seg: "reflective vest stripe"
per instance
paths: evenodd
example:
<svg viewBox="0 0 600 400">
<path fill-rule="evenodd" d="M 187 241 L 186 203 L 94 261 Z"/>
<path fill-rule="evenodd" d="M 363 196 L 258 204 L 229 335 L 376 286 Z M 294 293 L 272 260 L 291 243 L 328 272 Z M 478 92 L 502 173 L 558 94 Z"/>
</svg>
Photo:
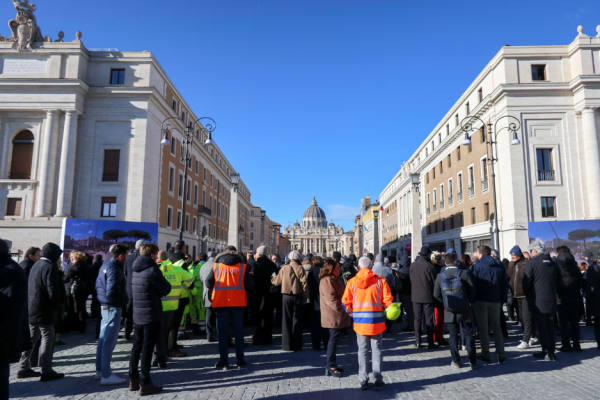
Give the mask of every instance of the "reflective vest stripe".
<svg viewBox="0 0 600 400">
<path fill-rule="evenodd" d="M 223 268 L 220 267 L 221 264 L 217 264 L 217 276 L 216 287 L 212 289 L 217 291 L 234 290 L 239 290 L 244 289 L 244 287 L 243 283 L 242 283 L 245 271 L 245 266 L 244 264 L 240 264 L 240 275 L 238 279 L 238 285 L 236 286 L 221 287 L 220 284 L 220 278 L 221 272 Z"/>
<path fill-rule="evenodd" d="M 177 302 L 180 298 L 180 296 L 178 295 L 176 296 L 168 296 L 164 297 L 160 300 L 164 301 L 162 302 L 167 301 L 173 301 L 177 300 Z"/>
<path fill-rule="evenodd" d="M 357 308 L 368 307 L 383 307 L 382 302 L 382 288 L 381 281 L 379 278 L 377 281 L 377 300 L 379 300 L 379 302 L 362 302 L 364 303 L 354 302 L 353 305 L 353 309 Z M 356 299 L 357 298 L 356 293 L 356 287 L 354 284 L 352 287 L 353 294 L 353 298 Z"/>
<path fill-rule="evenodd" d="M 212 293 L 212 306 L 216 308 L 221 307 L 242 307 L 247 305 L 247 299 L 244 284 L 244 280 L 246 265 L 240 264 L 230 266 L 219 263 L 213 263 L 213 273 L 216 278 L 215 286 Z"/>
</svg>

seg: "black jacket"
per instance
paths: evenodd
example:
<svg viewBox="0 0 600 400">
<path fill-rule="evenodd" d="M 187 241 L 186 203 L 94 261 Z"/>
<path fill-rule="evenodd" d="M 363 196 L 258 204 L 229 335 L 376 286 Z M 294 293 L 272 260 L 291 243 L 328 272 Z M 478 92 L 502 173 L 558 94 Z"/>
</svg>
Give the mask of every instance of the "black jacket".
<svg viewBox="0 0 600 400">
<path fill-rule="evenodd" d="M 133 269 L 133 265 L 135 261 L 140 255 L 138 250 L 134 250 L 134 251 L 130 253 L 127 260 L 125 265 L 126 287 L 128 296 L 131 302 L 133 298 L 132 291 Z"/>
<path fill-rule="evenodd" d="M 35 263 L 28 257 L 27 257 L 19 263 L 19 264 L 25 272 L 27 277 L 28 279 L 30 274 L 31 269 Z"/>
<path fill-rule="evenodd" d="M 404 266 L 397 271 L 396 279 L 399 279 L 402 285 L 402 289 L 400 293 L 398 294 L 411 294 L 411 286 L 410 269 L 411 269 L 410 265 L 408 266 Z"/>
<path fill-rule="evenodd" d="M 589 265 L 587 272 L 587 276 L 586 280 L 587 285 L 586 292 L 587 297 L 586 300 L 595 305 L 600 307 L 600 265 L 594 262 Z"/>
<path fill-rule="evenodd" d="M 9 254 L 5 254 L 0 257 L 0 320 L 2 324 L 0 331 L 0 362 L 4 362 L 13 363 L 18 361 L 22 352 L 31 348 L 31 341 L 29 329 L 29 324 L 27 300 L 27 275 L 23 268 L 11 259 Z"/>
<path fill-rule="evenodd" d="M 168 295 L 171 290 L 171 284 L 165 279 L 158 266 L 150 257 L 139 256 L 133 264 L 132 281 L 133 322 L 137 325 L 146 325 L 160 322 L 162 315 L 162 306 L 161 297 Z"/>
<path fill-rule="evenodd" d="M 273 273 L 277 274 L 278 270 L 276 265 L 265 255 L 260 255 L 257 260 L 252 260 L 253 270 L 250 266 L 250 261 L 248 264 L 249 270 L 253 271 L 254 291 L 262 293 L 265 292 L 270 292 L 271 285 L 271 278 Z"/>
<path fill-rule="evenodd" d="M 64 276 L 65 288 L 67 296 L 72 296 L 71 292 L 71 288 L 74 281 L 78 278 L 81 282 L 85 284 L 85 290 L 86 288 L 85 296 L 87 297 L 92 291 L 94 284 L 91 271 L 88 265 L 83 262 L 76 262 L 69 267 L 66 272 Z"/>
<path fill-rule="evenodd" d="M 557 299 L 557 295 L 562 294 L 563 283 L 560 268 L 551 258 L 550 254 L 542 254 L 534 257 L 527 262 L 522 282 L 523 289 L 527 297 L 529 310 L 535 313 L 553 313 L 556 311 Z"/>
<path fill-rule="evenodd" d="M 113 258 L 102 265 L 96 281 L 96 290 L 99 303 L 103 306 L 119 307 L 123 309 L 127 306 L 129 300 L 126 290 L 126 281 L 123 269 L 123 264 Z"/>
<path fill-rule="evenodd" d="M 467 268 L 460 268 L 453 266 L 445 267 L 443 271 L 448 278 L 456 277 L 457 272 L 463 282 L 463 288 L 471 305 L 474 302 L 476 297 L 476 289 L 474 277 Z M 466 313 L 454 313 L 444 308 L 444 312 L 445 322 L 457 323 L 458 322 L 472 322 L 472 315 L 471 306 Z M 443 296 L 441 288 L 443 277 L 438 275 L 435 282 L 434 297 L 443 304 Z"/>
<path fill-rule="evenodd" d="M 28 285 L 28 302 L 29 324 L 44 324 L 55 325 L 57 322 L 58 313 L 61 303 L 61 290 L 57 262 L 62 252 L 59 246 L 53 243 L 48 243 L 42 248 L 40 260 L 34 264 L 31 270 Z"/>
<path fill-rule="evenodd" d="M 94 262 L 90 269 L 91 273 L 92 280 L 94 283 L 92 293 L 96 293 L 95 283 L 99 274 L 100 268 L 102 267 L 103 263 L 104 262 Z M 124 267 L 123 269 L 123 276 L 125 279 Z"/>
<path fill-rule="evenodd" d="M 556 261 L 560 268 L 563 285 L 563 292 L 559 295 L 558 304 L 571 305 L 579 307 L 581 300 L 581 290 L 583 287 L 583 276 L 579 269 L 574 257 L 571 253 L 566 252 L 559 254 Z"/>
<path fill-rule="evenodd" d="M 426 303 L 431 304 L 436 302 L 433 295 L 434 288 L 437 275 L 436 268 L 429 258 L 421 256 L 418 260 L 413 263 L 410 268 L 411 292 L 411 301 L 418 303 Z"/>
<path fill-rule="evenodd" d="M 238 264 L 244 262 L 243 258 L 238 253 L 234 252 L 227 251 L 220 254 L 215 257 L 214 263 L 221 263 L 229 266 Z M 244 274 L 244 287 L 246 290 L 254 288 L 254 281 L 253 276 L 250 272 L 250 268 L 246 267 Z M 212 290 L 216 284 L 216 280 L 214 274 L 214 268 L 211 268 L 206 278 L 205 285 L 205 289 L 208 289 Z"/>
</svg>

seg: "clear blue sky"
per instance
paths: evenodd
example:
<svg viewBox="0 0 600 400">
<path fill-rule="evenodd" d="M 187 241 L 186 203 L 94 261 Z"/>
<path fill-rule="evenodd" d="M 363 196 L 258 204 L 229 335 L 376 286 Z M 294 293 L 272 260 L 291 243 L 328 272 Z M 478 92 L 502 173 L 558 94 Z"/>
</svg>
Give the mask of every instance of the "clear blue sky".
<svg viewBox="0 0 600 400">
<path fill-rule="evenodd" d="M 151 50 L 198 116 L 212 116 L 219 125 L 213 136 L 251 190 L 253 203 L 266 209 L 271 218 L 285 225 L 301 218 L 314 194 L 329 218 L 350 229 L 361 199 L 368 191 L 374 199 L 487 63 L 505 44 L 518 45 L 568 44 L 577 36 L 577 25 L 584 25 L 584 33 L 595 36 L 600 19 L 600 3 L 557 1 L 485 1 L 283 0 L 237 1 L 232 0 L 172 1 L 140 0 L 117 1 L 37 0 L 37 18 L 43 34 L 56 39 L 58 30 L 64 30 L 67 40 L 75 40 L 75 32 L 81 29 L 87 48 L 110 47 L 125 51 Z M 15 15 L 11 2 L 5 1 L 1 9 L 6 21 Z"/>
</svg>

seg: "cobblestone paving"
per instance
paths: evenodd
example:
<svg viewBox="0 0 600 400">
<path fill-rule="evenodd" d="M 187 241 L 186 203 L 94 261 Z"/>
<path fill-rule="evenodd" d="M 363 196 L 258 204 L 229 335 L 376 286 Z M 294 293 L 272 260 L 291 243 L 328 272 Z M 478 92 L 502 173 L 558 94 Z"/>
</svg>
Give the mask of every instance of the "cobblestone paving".
<svg viewBox="0 0 600 400">
<path fill-rule="evenodd" d="M 273 346 L 259 347 L 248 344 L 245 355 L 251 366 L 248 370 L 217 371 L 212 368 L 217 360 L 217 345 L 201 339 L 181 341 L 190 357 L 171 361 L 165 370 L 152 369 L 154 383 L 165 386 L 164 393 L 153 398 L 168 399 L 252 399 L 257 398 L 316 399 L 489 399 L 600 399 L 600 354 L 593 340 L 592 327 L 582 327 L 583 353 L 557 353 L 558 362 L 545 362 L 534 359 L 531 354 L 541 349 L 537 346 L 524 352 L 516 348 L 519 337 L 515 325 L 509 322 L 509 329 L 513 328 L 506 348 L 508 363 L 483 365 L 478 371 L 472 371 L 467 367 L 457 370 L 451 368 L 448 347 L 437 350 L 418 350 L 412 347 L 413 334 L 396 332 L 384 336 L 384 375 L 387 386 L 382 392 L 358 390 L 356 337 L 342 339 L 338 351 L 338 363 L 345 368 L 346 377 L 341 379 L 324 376 L 325 352 L 311 350 L 309 333 L 305 332 L 305 346 L 302 352 L 288 353 L 281 351 L 279 334 Z M 36 379 L 16 380 L 17 365 L 11 365 L 11 398 L 28 399 L 62 398 L 67 399 L 122 399 L 137 398 L 138 394 L 129 392 L 124 387 L 103 387 L 91 377 L 95 371 L 95 342 L 90 324 L 87 335 L 70 334 L 60 336 L 69 346 L 57 348 L 54 358 L 54 369 L 67 374 L 66 379 L 42 384 Z M 114 372 L 123 377 L 127 376 L 130 343 L 120 338 L 113 359 Z M 232 349 L 230 363 L 236 363 Z M 467 357 L 463 353 L 463 364 Z"/>
</svg>

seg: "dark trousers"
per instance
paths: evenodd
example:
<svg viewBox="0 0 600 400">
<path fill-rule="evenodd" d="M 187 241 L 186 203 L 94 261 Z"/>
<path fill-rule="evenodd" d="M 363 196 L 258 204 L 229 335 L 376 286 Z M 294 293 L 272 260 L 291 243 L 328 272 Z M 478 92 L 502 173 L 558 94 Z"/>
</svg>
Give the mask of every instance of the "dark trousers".
<svg viewBox="0 0 600 400">
<path fill-rule="evenodd" d="M 91 317 L 94 318 L 100 318 L 101 314 L 101 306 L 97 298 L 97 294 L 95 291 L 92 293 L 91 310 Z"/>
<path fill-rule="evenodd" d="M 211 307 L 207 307 L 206 310 L 206 318 L 207 334 L 207 338 L 210 339 L 217 339 L 218 335 L 217 330 L 217 319 L 215 310 Z"/>
<path fill-rule="evenodd" d="M 261 299 L 259 299 L 260 303 L 260 307 L 256 311 L 258 314 L 256 330 L 254 337 L 255 340 L 263 341 L 270 344 L 272 340 L 273 314 L 274 306 L 268 293 Z"/>
<path fill-rule="evenodd" d="M 311 303 L 311 321 L 310 328 L 312 345 L 313 349 L 317 350 L 321 350 L 321 341 L 324 349 L 328 347 L 329 337 L 330 336 L 329 329 L 322 328 L 321 321 L 321 311 L 316 309 L 316 303 Z"/>
<path fill-rule="evenodd" d="M 571 347 L 571 339 L 575 347 L 579 347 L 580 343 L 580 332 L 579 321 L 580 313 L 578 307 L 578 303 L 566 303 L 558 306 L 558 310 L 561 330 L 561 335 L 562 345 L 566 347 Z"/>
<path fill-rule="evenodd" d="M 179 331 L 179 327 L 184 314 L 185 308 L 189 303 L 189 298 L 185 297 L 186 298 L 180 298 L 178 307 L 174 314 L 172 321 L 171 330 L 169 334 L 169 350 L 175 350 L 179 348 L 177 341 L 177 336 Z"/>
<path fill-rule="evenodd" d="M 423 331 L 423 320 L 426 327 L 427 340 L 429 345 L 433 345 L 433 338 L 435 319 L 435 309 L 433 304 L 425 303 L 417 303 L 413 302 L 414 320 L 414 326 L 415 340 L 417 344 L 421 345 L 421 338 Z"/>
<path fill-rule="evenodd" d="M 133 329 L 134 339 L 130 357 L 129 374 L 130 380 L 135 380 L 140 379 L 140 383 L 143 385 L 147 385 L 151 383 L 150 373 L 152 360 L 152 354 L 155 347 L 160 329 L 160 322 L 144 325 L 140 325 L 134 324 Z M 138 364 L 140 364 L 140 358 L 141 360 L 141 379 L 138 369 Z"/>
<path fill-rule="evenodd" d="M 77 295 L 79 296 L 67 296 L 67 307 L 69 318 L 69 329 L 78 331 L 83 334 L 86 330 L 86 319 L 87 315 L 86 306 L 87 296 Z"/>
<path fill-rule="evenodd" d="M 10 364 L 4 361 L 0 361 L 0 400 L 9 400 L 9 384 L 10 368 Z"/>
<path fill-rule="evenodd" d="M 229 324 L 232 323 L 235 340 L 235 347 L 237 360 L 238 364 L 244 361 L 244 338 L 243 329 L 244 307 L 221 307 L 215 308 L 218 327 L 219 348 L 220 360 L 222 362 L 228 363 Z"/>
<path fill-rule="evenodd" d="M 469 322 L 453 323 L 446 322 L 449 332 L 449 339 L 451 356 L 453 361 L 460 364 L 459 343 L 459 331 L 461 332 L 462 338 L 466 344 L 470 364 L 476 364 L 476 349 L 475 340 L 473 334 L 473 323 Z"/>
<path fill-rule="evenodd" d="M 506 305 L 509 319 L 513 321 L 515 320 L 515 311 L 517 311 L 517 320 L 518 318 L 518 308 L 514 306 L 514 303 L 516 303 L 516 299 L 509 302 L 507 302 Z"/>
<path fill-rule="evenodd" d="M 294 295 L 282 294 L 282 309 L 283 313 L 282 326 L 282 349 L 285 351 L 297 351 L 302 349 L 303 317 L 303 295 Z"/>
<path fill-rule="evenodd" d="M 327 353 L 326 360 L 328 368 L 332 368 L 337 367 L 337 360 L 336 356 L 337 352 L 337 346 L 339 339 L 341 335 L 341 329 L 335 329 L 332 328 L 328 329 L 329 337 L 327 345 Z"/>
<path fill-rule="evenodd" d="M 555 317 L 555 313 L 554 312 L 550 313 L 536 313 L 535 315 L 539 336 L 540 343 L 543 351 L 547 353 L 551 354 L 555 353 L 556 336 L 556 332 L 554 323 Z"/>
<path fill-rule="evenodd" d="M 125 329 L 125 336 L 128 341 L 133 330 L 133 306 L 132 302 L 130 302 L 125 313 L 125 325 L 124 323 Z"/>
<path fill-rule="evenodd" d="M 156 362 L 161 363 L 166 363 L 168 360 L 168 354 L 170 349 L 168 348 L 169 334 L 170 334 L 173 322 L 173 318 L 175 314 L 175 310 L 170 311 L 163 311 L 162 314 L 159 333 L 158 333 L 155 352 L 155 358 Z"/>
<path fill-rule="evenodd" d="M 600 308 L 596 307 L 593 309 L 594 313 L 592 316 L 594 320 L 594 330 L 595 338 L 599 349 L 600 347 Z"/>
<path fill-rule="evenodd" d="M 507 324 L 506 316 L 504 313 L 503 308 L 501 303 L 500 308 L 500 324 L 503 337 L 508 337 Z"/>
<path fill-rule="evenodd" d="M 527 298 L 519 298 L 515 299 L 518 305 L 518 314 L 520 318 L 524 333 L 522 341 L 525 342 L 529 342 L 534 336 L 534 324 L 533 315 L 528 307 Z"/>
</svg>

